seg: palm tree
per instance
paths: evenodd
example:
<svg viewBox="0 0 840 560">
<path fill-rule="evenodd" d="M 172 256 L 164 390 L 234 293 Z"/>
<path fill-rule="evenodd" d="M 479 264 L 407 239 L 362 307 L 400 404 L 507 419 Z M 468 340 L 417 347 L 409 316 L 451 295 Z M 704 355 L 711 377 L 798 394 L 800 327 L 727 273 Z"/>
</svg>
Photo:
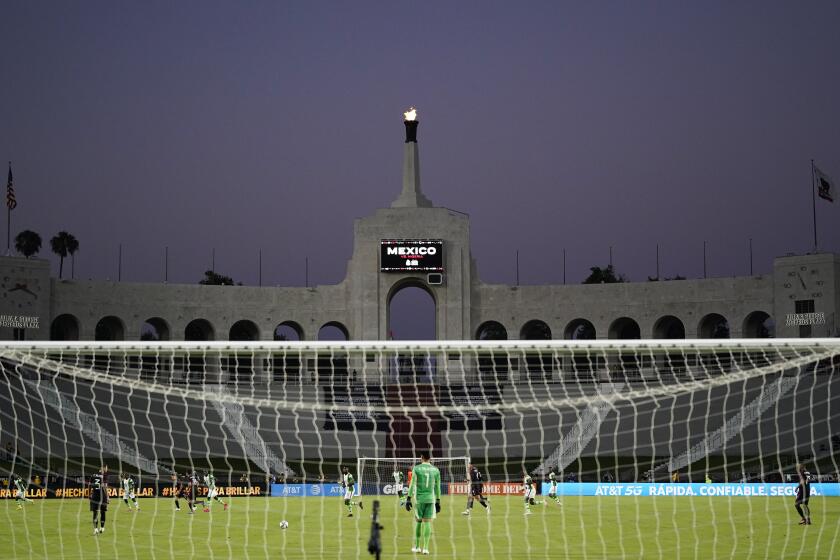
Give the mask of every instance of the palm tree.
<svg viewBox="0 0 840 560">
<path fill-rule="evenodd" d="M 42 240 L 39 234 L 30 230 L 23 230 L 15 237 L 15 245 L 16 251 L 28 258 L 36 254 L 40 251 L 42 244 Z"/>
<path fill-rule="evenodd" d="M 79 248 L 79 242 L 73 235 L 65 231 L 61 231 L 51 239 L 51 245 L 52 251 L 60 257 L 60 265 L 59 278 L 62 278 L 63 274 L 63 259 L 69 255 L 72 256 Z"/>
</svg>

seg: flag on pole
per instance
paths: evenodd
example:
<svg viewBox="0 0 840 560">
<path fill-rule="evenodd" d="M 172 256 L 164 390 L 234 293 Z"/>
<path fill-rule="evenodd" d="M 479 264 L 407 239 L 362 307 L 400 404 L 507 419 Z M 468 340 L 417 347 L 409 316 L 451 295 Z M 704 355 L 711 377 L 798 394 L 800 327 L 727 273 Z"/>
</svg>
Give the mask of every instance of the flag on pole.
<svg viewBox="0 0 840 560">
<path fill-rule="evenodd" d="M 15 209 L 17 205 L 14 189 L 13 182 L 13 176 L 11 167 L 11 163 L 9 163 L 8 179 L 7 184 L 7 193 L 6 200 L 7 208 L 11 210 Z"/>
<path fill-rule="evenodd" d="M 830 177 L 815 166 L 815 171 L 818 193 L 820 197 L 830 202 L 834 202 L 835 188 L 833 182 Z"/>
</svg>

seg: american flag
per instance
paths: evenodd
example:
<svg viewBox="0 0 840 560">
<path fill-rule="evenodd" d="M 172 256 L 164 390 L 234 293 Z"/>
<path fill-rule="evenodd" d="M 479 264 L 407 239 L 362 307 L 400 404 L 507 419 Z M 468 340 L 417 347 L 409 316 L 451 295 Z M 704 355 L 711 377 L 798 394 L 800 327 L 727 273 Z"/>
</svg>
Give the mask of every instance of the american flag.
<svg viewBox="0 0 840 560">
<path fill-rule="evenodd" d="M 9 163 L 8 179 L 7 184 L 7 191 L 6 202 L 8 210 L 12 210 L 16 208 L 17 204 L 13 183 L 13 176 L 11 167 L 11 163 Z"/>
</svg>

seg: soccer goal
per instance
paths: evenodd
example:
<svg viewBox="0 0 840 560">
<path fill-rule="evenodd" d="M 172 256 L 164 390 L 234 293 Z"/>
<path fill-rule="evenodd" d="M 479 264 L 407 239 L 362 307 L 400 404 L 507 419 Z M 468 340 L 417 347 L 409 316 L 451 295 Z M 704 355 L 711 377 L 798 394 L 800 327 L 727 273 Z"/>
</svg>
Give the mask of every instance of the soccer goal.
<svg viewBox="0 0 840 560">
<path fill-rule="evenodd" d="M 441 510 L 434 520 L 429 549 L 440 557 L 477 558 L 615 557 L 620 558 L 831 556 L 839 547 L 835 521 L 840 513 L 840 339 L 716 340 L 574 340 L 383 342 L 1 342 L 0 353 L 0 494 L 6 499 L 0 548 L 12 558 L 63 557 L 191 558 L 195 557 L 291 558 L 366 557 L 371 530 L 369 511 L 377 499 L 382 555 L 389 558 L 411 553 L 415 518 L 391 494 L 395 469 L 407 477 L 426 450 L 441 476 Z M 109 503 L 105 533 L 93 532 L 87 503 L 90 480 L 104 466 Z M 468 462 L 480 470 L 490 507 L 475 515 L 462 515 L 470 487 L 465 482 Z M 810 485 L 809 524 L 799 528 L 800 514 L 793 503 L 803 476 Z M 361 495 L 345 504 L 340 481 L 345 466 L 360 484 Z M 139 512 L 122 496 L 129 487 L 138 497 Z M 523 490 L 528 480 L 536 495 L 527 506 Z M 547 499 L 553 472 L 558 499 Z M 220 500 L 210 500 L 209 475 Z M 30 501 L 16 499 L 18 483 Z M 133 535 L 131 547 L 118 535 Z"/>
<path fill-rule="evenodd" d="M 409 483 L 409 473 L 418 463 L 418 456 L 393 458 L 383 457 L 362 457 L 358 459 L 357 468 L 361 485 L 361 493 L 375 495 L 396 495 L 396 486 L 401 483 L 407 492 Z M 439 469 L 442 483 L 448 488 L 452 485 L 465 482 L 470 461 L 468 457 L 441 457 L 435 456 L 433 462 L 434 466 Z"/>
</svg>

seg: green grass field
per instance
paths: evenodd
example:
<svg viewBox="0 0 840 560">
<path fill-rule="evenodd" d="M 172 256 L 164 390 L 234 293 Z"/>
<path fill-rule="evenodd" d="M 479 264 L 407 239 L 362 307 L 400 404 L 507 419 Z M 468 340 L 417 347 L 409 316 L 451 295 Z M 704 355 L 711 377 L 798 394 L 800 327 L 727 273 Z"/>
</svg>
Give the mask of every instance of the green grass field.
<svg viewBox="0 0 840 560">
<path fill-rule="evenodd" d="M 488 515 L 477 503 L 470 519 L 461 515 L 466 498 L 446 496 L 442 512 L 434 523 L 430 557 L 466 559 L 475 558 L 607 558 L 718 559 L 840 558 L 840 498 L 814 499 L 812 505 L 813 526 L 800 526 L 790 498 L 565 497 L 561 505 L 535 506 L 533 515 L 525 517 L 520 497 L 491 497 L 492 512 Z M 348 519 L 340 498 L 232 498 L 230 511 L 214 505 L 212 513 L 175 511 L 172 499 L 141 499 L 141 512 L 129 512 L 121 501 L 111 500 L 105 533 L 94 537 L 87 500 L 47 500 L 28 504 L 23 511 L 17 510 L 13 499 L 3 502 L 3 529 L 0 533 L 0 558 L 146 559 L 281 558 L 304 559 L 337 558 L 369 558 L 367 544 L 370 533 L 370 498 L 364 498 L 365 510 Z M 383 558 L 410 558 L 413 530 L 412 515 L 398 508 L 395 497 L 382 497 L 381 511 Z M 284 518 L 291 524 L 288 530 L 278 528 Z"/>
</svg>

